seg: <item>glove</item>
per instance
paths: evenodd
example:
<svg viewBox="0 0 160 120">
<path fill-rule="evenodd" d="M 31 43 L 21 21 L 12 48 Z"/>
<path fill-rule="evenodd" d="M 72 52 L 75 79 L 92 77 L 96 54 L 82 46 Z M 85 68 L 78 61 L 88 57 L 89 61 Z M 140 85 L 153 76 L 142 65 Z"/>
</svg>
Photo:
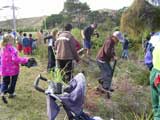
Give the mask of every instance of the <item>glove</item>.
<svg viewBox="0 0 160 120">
<path fill-rule="evenodd" d="M 29 58 L 28 62 L 24 65 L 29 68 L 35 66 L 37 66 L 37 62 L 36 62 L 35 58 Z"/>
</svg>

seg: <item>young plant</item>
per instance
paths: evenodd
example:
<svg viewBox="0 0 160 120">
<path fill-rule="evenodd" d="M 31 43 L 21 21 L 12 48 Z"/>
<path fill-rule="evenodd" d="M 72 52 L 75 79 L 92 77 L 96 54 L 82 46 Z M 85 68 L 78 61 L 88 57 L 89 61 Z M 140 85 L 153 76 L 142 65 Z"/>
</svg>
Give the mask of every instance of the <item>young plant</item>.
<svg viewBox="0 0 160 120">
<path fill-rule="evenodd" d="M 55 70 L 50 72 L 51 78 L 53 82 L 57 83 L 61 83 L 66 86 L 67 84 L 63 81 L 65 73 L 63 69 L 61 71 L 61 69 L 56 67 Z"/>
</svg>

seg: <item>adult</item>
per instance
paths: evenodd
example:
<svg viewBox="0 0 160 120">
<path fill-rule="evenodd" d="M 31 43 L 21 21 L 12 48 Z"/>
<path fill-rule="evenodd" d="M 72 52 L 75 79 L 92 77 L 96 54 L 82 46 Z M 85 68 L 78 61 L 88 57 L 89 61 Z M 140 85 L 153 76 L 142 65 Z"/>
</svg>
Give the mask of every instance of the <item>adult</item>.
<svg viewBox="0 0 160 120">
<path fill-rule="evenodd" d="M 120 41 L 121 42 L 125 41 L 124 40 L 122 33 L 119 31 L 115 31 L 112 35 L 112 36 L 106 39 L 103 45 L 100 49 L 97 55 L 97 63 L 100 69 L 101 73 L 101 80 L 100 84 L 101 83 L 99 87 L 100 87 L 100 89 L 112 91 L 114 90 L 111 88 L 112 78 L 112 74 L 113 76 L 112 71 L 113 71 L 111 66 L 110 64 L 111 60 L 117 60 L 117 57 L 116 57 L 114 48 L 116 44 Z"/>
<path fill-rule="evenodd" d="M 150 76 L 150 81 L 151 93 L 152 107 L 154 114 L 154 120 L 159 120 L 160 118 L 160 98 L 159 100 L 160 96 L 160 62 L 159 64 L 160 56 L 160 32 L 156 33 L 152 38 L 153 40 L 154 38 L 156 42 L 157 40 L 156 44 L 153 49 L 152 54 L 153 57 L 152 58 L 153 68 L 151 69 Z M 158 41 L 159 39 L 159 43 Z"/>
<path fill-rule="evenodd" d="M 97 27 L 97 24 L 95 23 L 93 24 L 92 24 L 89 26 L 88 26 L 85 28 L 84 29 L 81 33 L 83 40 L 83 45 L 86 50 L 88 56 L 89 55 L 90 57 L 91 53 L 91 45 L 92 47 L 91 42 L 91 36 L 94 35 L 94 31 Z"/>
<path fill-rule="evenodd" d="M 52 31 L 52 34 L 44 38 L 44 42 L 45 44 L 47 40 L 48 42 L 48 64 L 47 69 L 48 71 L 53 70 L 56 64 L 55 61 L 55 55 L 54 51 L 53 47 L 54 49 L 54 44 L 56 40 L 56 35 L 58 32 L 58 30 L 56 29 Z"/>
<path fill-rule="evenodd" d="M 36 37 L 37 41 L 37 45 L 41 45 L 43 40 L 44 40 L 44 36 L 42 28 L 41 30 L 37 32 Z"/>
<path fill-rule="evenodd" d="M 72 77 L 72 72 L 73 68 L 72 61 L 75 60 L 78 62 L 79 61 L 79 57 L 76 50 L 76 47 L 73 35 L 71 34 L 72 26 L 71 24 L 66 24 L 64 29 L 65 30 L 59 33 L 57 38 L 55 42 L 56 58 L 58 66 L 60 69 L 65 71 L 65 75 L 64 80 L 67 82 L 69 82 Z"/>
<path fill-rule="evenodd" d="M 152 59 L 152 53 L 154 49 L 155 45 L 156 47 L 158 42 L 159 44 L 160 40 L 159 38 L 160 32 L 156 32 L 158 33 L 154 33 L 154 36 L 153 34 L 148 42 L 148 45 L 147 46 L 145 55 L 144 60 L 145 65 L 147 66 L 149 70 L 151 70 L 153 66 Z"/>
</svg>

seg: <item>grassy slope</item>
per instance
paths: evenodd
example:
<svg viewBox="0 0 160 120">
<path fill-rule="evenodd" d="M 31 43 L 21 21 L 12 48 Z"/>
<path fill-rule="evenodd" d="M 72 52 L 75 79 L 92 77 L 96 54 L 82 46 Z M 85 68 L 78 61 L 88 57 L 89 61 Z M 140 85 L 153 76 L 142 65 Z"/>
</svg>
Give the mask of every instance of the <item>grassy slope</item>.
<svg viewBox="0 0 160 120">
<path fill-rule="evenodd" d="M 113 84 L 116 90 L 112 95 L 111 100 L 107 99 L 105 94 L 98 93 L 96 90 L 96 86 L 98 85 L 97 79 L 96 79 L 99 75 L 99 69 L 94 61 L 89 63 L 91 64 L 87 64 L 83 62 L 75 68 L 75 74 L 83 69 L 86 73 L 87 81 L 87 89 L 88 87 L 85 105 L 85 109 L 93 115 L 101 116 L 106 120 L 110 118 L 114 118 L 117 120 L 144 120 L 142 115 L 148 116 L 148 113 L 152 113 L 150 111 L 151 106 L 150 105 L 150 94 L 148 86 L 141 86 L 136 84 L 140 82 L 142 85 L 141 81 L 148 81 L 148 75 L 142 63 L 138 63 L 138 58 L 135 60 L 128 60 L 130 61 L 119 60 L 116 68 L 113 80 Z M 47 51 L 44 47 L 35 52 L 40 55 L 36 57 L 38 61 L 38 66 L 33 68 L 29 69 L 25 67 L 21 67 L 21 71 L 17 85 L 16 89 L 17 97 L 14 99 L 9 99 L 9 104 L 7 105 L 3 104 L 0 100 L 0 120 L 47 120 L 46 109 L 46 104 L 45 95 L 36 91 L 33 87 L 34 80 L 38 74 L 42 73 L 45 77 L 49 75 L 45 72 L 47 64 L 46 56 Z M 57 120 L 62 120 L 63 112 L 62 113 Z M 135 53 L 129 53 L 132 55 L 130 58 L 135 59 L 131 57 L 133 57 Z M 42 85 L 46 86 L 45 84 Z"/>
</svg>

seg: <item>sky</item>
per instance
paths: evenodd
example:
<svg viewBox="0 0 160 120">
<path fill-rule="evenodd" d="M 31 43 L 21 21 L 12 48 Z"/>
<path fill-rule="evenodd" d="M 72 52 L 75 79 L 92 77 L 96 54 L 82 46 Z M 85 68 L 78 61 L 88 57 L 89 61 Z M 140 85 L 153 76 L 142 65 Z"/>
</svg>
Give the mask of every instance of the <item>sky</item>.
<svg viewBox="0 0 160 120">
<path fill-rule="evenodd" d="M 65 0 L 14 0 L 14 2 L 15 6 L 19 8 L 20 9 L 16 10 L 16 18 L 24 18 L 33 17 L 42 16 L 46 15 L 57 14 L 61 11 L 62 11 Z M 87 2 L 87 3 L 91 9 L 92 10 L 96 10 L 105 8 L 110 9 L 117 9 L 115 10 L 125 7 L 130 6 L 133 2 L 133 0 L 79 0 L 82 2 Z M 12 6 L 12 2 L 13 0 L 0 0 L 0 16 L 0 20 L 11 19 L 12 17 L 12 11 L 10 8 L 6 8 L 2 10 L 1 9 L 4 6 Z"/>
</svg>

